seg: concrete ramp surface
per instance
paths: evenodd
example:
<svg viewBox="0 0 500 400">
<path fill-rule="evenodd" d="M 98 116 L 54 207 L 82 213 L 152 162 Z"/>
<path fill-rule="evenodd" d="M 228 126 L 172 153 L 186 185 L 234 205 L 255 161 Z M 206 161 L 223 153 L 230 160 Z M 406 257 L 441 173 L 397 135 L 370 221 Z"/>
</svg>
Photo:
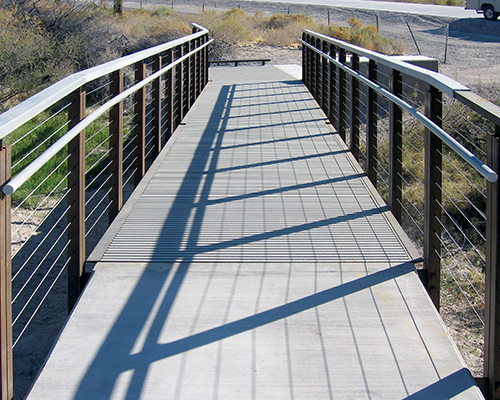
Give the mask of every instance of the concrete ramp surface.
<svg viewBox="0 0 500 400">
<path fill-rule="evenodd" d="M 96 263 L 93 275 L 28 398 L 33 399 L 362 399 L 478 399 L 482 397 L 419 280 L 413 262 L 418 255 L 302 83 L 276 67 L 225 67 L 210 69 L 211 82 L 89 259 Z"/>
</svg>

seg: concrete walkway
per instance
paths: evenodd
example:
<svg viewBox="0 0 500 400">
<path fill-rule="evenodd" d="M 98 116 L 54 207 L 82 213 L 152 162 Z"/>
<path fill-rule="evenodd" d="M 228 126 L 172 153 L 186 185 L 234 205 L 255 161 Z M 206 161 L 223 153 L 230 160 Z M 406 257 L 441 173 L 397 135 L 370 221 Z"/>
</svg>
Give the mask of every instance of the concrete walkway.
<svg viewBox="0 0 500 400">
<path fill-rule="evenodd" d="M 89 259 L 96 263 L 93 276 L 61 335 L 47 363 L 28 398 L 35 399 L 397 399 L 478 399 L 482 397 L 417 277 L 412 261 L 418 256 L 301 82 L 272 66 L 210 69 L 212 81 Z"/>
</svg>

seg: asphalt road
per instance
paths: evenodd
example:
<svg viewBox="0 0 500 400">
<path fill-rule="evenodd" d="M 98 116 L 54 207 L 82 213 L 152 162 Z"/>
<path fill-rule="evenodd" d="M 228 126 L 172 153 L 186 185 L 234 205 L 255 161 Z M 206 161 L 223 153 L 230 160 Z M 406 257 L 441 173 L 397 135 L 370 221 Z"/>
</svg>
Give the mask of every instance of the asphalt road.
<svg viewBox="0 0 500 400">
<path fill-rule="evenodd" d="M 252 0 L 267 3 L 282 3 L 306 5 L 312 5 L 352 9 L 381 11 L 430 16 L 445 17 L 456 19 L 471 18 L 482 18 L 482 14 L 478 14 L 473 10 L 466 10 L 462 7 L 444 6 L 436 5 L 394 2 L 369 0 L 274 0 Z M 157 0 L 142 0 L 143 6 L 147 6 L 150 3 L 163 3 L 166 5 L 176 4 L 176 1 L 168 0 L 161 1 Z M 125 8 L 141 8 L 141 0 L 134 1 L 124 1 Z M 207 0 L 207 5 L 211 3 L 216 4 L 216 0 L 211 1 Z M 245 0 L 240 0 L 241 3 L 245 3 Z M 111 3 L 109 0 L 105 3 Z M 100 0 L 96 0 L 99 4 Z"/>
<path fill-rule="evenodd" d="M 455 7 L 435 5 L 393 2 L 366 0 L 285 0 L 281 1 L 265 0 L 255 0 L 266 2 L 283 2 L 297 4 L 305 4 L 357 9 L 381 11 L 398 12 L 410 14 L 456 18 L 470 18 L 483 17 L 472 10 L 466 10 L 462 7 Z"/>
</svg>

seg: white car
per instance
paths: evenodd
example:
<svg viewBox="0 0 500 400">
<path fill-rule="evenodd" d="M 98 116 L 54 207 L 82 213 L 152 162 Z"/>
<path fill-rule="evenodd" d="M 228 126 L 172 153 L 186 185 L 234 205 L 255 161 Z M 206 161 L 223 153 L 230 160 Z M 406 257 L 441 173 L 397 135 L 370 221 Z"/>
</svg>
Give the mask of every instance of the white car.
<svg viewBox="0 0 500 400">
<path fill-rule="evenodd" d="M 492 21 L 497 20 L 500 10 L 500 0 L 466 0 L 466 4 L 465 9 L 475 9 L 479 13 L 483 13 L 485 19 Z"/>
</svg>

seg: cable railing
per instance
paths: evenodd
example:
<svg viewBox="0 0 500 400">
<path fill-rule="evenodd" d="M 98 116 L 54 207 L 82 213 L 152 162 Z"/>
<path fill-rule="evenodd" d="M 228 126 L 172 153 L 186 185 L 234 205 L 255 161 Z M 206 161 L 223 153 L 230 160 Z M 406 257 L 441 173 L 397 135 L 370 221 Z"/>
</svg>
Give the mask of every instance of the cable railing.
<svg viewBox="0 0 500 400">
<path fill-rule="evenodd" d="M 127 198 L 152 164 L 208 82 L 208 46 L 211 41 L 205 28 L 193 23 L 193 34 L 69 76 L 28 99 L 0 116 L 0 184 L 2 191 L 0 201 L 0 286 L 1 397 L 11 399 L 13 394 L 13 366 L 17 361 L 16 352 L 50 325 L 50 330 L 54 336 L 54 325 L 61 327 L 69 311 L 73 308 L 88 278 L 90 270 L 84 262 L 110 223 L 114 220 Z"/>
<path fill-rule="evenodd" d="M 422 259 L 417 261 L 419 275 L 432 300 L 456 338 L 460 333 L 459 347 L 467 362 L 481 361 L 482 370 L 473 370 L 479 385 L 489 399 L 500 384 L 500 330 L 496 312 L 500 297 L 496 284 L 500 258 L 498 213 L 499 209 L 498 172 L 500 168 L 500 108 L 475 95 L 470 89 L 441 74 L 310 31 L 304 30 L 302 40 L 304 82 L 398 220 L 421 253 Z"/>
</svg>

